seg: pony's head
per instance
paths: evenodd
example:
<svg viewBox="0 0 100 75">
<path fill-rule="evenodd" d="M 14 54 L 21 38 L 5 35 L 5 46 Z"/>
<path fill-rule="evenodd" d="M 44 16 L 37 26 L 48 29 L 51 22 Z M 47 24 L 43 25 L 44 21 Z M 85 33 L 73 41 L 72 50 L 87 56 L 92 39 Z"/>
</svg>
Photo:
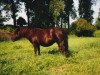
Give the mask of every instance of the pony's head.
<svg viewBox="0 0 100 75">
<path fill-rule="evenodd" d="M 13 41 L 16 41 L 20 39 L 21 38 L 20 31 L 21 31 L 19 27 L 18 29 L 16 29 L 14 33 L 11 37 L 12 42 Z"/>
</svg>

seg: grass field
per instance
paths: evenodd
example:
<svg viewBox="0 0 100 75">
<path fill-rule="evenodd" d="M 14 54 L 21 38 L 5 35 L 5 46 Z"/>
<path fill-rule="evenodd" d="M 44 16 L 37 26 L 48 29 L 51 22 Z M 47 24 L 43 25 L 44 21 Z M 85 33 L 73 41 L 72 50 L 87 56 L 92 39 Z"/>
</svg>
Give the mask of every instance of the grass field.
<svg viewBox="0 0 100 75">
<path fill-rule="evenodd" d="M 71 53 L 71 56 L 67 58 L 58 51 L 57 43 L 49 47 L 41 47 L 41 55 L 39 56 L 37 55 L 36 57 L 34 54 L 33 48 L 29 41 L 25 39 L 22 39 L 18 41 L 14 42 L 10 41 L 0 42 L 0 75 L 100 75 L 100 31 L 96 31 L 95 34 L 96 37 L 78 37 L 71 35 L 69 37 L 69 49 Z"/>
</svg>

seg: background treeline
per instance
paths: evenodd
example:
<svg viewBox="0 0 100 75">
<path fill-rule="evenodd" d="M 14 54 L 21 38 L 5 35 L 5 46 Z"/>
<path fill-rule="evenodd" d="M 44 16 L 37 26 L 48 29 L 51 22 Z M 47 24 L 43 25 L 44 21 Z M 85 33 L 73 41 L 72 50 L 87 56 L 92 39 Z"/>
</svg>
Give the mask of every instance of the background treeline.
<svg viewBox="0 0 100 75">
<path fill-rule="evenodd" d="M 80 33 L 79 31 L 84 31 L 85 28 L 85 32 L 86 31 L 91 30 L 91 28 L 93 32 L 96 28 L 93 27 L 95 26 L 89 26 L 92 25 L 93 19 L 93 13 L 94 11 L 92 9 L 92 5 L 96 3 L 96 0 L 78 0 L 79 4 L 78 2 L 78 8 L 77 12 L 74 6 L 74 1 L 72 0 L 0 0 L 0 26 L 4 25 L 3 24 L 3 22 L 5 22 L 9 20 L 11 17 L 13 20 L 13 26 L 15 27 L 20 26 L 22 27 L 24 25 L 35 27 L 43 28 L 50 27 L 56 27 L 67 28 L 74 31 L 70 31 L 73 33 L 73 32 Z M 21 12 L 22 6 L 24 2 L 25 8 L 25 10 L 27 18 L 27 23 L 24 18 L 25 17 L 20 17 L 17 19 L 15 18 L 19 15 L 16 13 Z M 100 28 L 100 23 L 99 25 L 100 19 L 99 15 L 98 18 L 96 22 L 96 25 L 99 30 Z M 75 19 L 77 19 L 77 22 L 70 23 L 70 18 Z M 4 16 L 3 17 L 2 12 L 5 12 L 6 14 L 6 16 Z M 75 26 L 79 26 L 77 27 L 76 28 L 78 28 L 79 29 L 75 29 L 75 28 Z M 89 31 L 89 35 L 91 32 Z M 78 23 L 79 20 L 80 23 Z"/>
<path fill-rule="evenodd" d="M 6 19 L 8 16 L 8 21 L 11 17 L 12 18 L 14 23 L 13 22 L 14 26 L 17 26 L 16 21 L 17 21 L 16 18 L 18 16 L 17 13 L 18 11 L 19 13 L 22 8 L 22 3 L 24 3 L 26 11 L 28 23 L 28 26 L 41 27 L 46 27 L 58 25 L 58 26 L 62 27 L 63 23 L 66 23 L 64 24 L 65 26 L 63 27 L 66 27 L 67 24 L 69 28 L 70 21 L 70 17 L 73 17 L 71 18 L 75 19 L 77 15 L 76 16 L 76 11 L 74 5 L 74 1 L 72 0 L 0 0 L 0 15 L 2 11 L 5 11 L 7 15 L 6 14 Z M 94 2 L 95 4 L 95 0 L 78 0 L 79 2 L 78 8 L 79 18 L 84 18 L 90 22 L 92 23 L 93 17 L 93 10 L 91 8 L 93 4 Z M 10 12 L 12 13 L 9 13 Z"/>
</svg>

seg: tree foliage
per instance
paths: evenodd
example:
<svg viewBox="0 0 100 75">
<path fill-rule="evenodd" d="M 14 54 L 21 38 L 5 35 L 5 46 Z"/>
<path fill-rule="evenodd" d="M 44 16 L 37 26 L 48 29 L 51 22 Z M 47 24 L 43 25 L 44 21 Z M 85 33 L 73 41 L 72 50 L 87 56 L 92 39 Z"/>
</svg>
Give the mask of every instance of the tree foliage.
<svg viewBox="0 0 100 75">
<path fill-rule="evenodd" d="M 0 26 L 1 26 L 5 25 L 2 23 L 6 20 L 5 19 L 2 15 L 0 11 Z"/>
<path fill-rule="evenodd" d="M 24 2 L 26 10 L 27 18 L 28 22 L 28 26 L 30 26 L 32 16 L 34 12 L 33 11 L 34 6 L 33 8 L 33 2 L 35 1 L 31 0 L 20 0 L 18 1 Z M 33 12 L 33 13 L 32 14 L 32 12 Z"/>
<path fill-rule="evenodd" d="M 74 3 L 73 0 L 64 0 L 65 5 L 64 12 L 62 18 L 63 18 L 65 23 L 68 23 L 68 27 L 69 29 L 70 21 L 70 15 L 73 19 L 76 18 L 76 11 L 74 7 Z"/>
<path fill-rule="evenodd" d="M 25 19 L 21 17 L 20 16 L 17 20 L 17 26 L 18 24 L 21 28 L 22 26 L 27 24 Z"/>
<path fill-rule="evenodd" d="M 74 1 L 72 0 L 0 0 L 0 2 L 3 2 L 6 9 L 8 9 L 5 11 L 10 11 L 11 13 L 12 19 L 13 17 L 14 26 L 16 26 L 16 20 L 17 14 L 16 14 L 19 10 L 20 12 L 21 3 L 24 3 L 26 9 L 26 13 L 28 22 L 28 26 L 41 27 L 50 27 L 50 26 L 54 27 L 55 25 L 55 24 L 62 27 L 63 23 L 68 24 L 68 29 L 69 27 L 70 21 L 70 17 L 74 18 L 76 17 L 76 13 L 75 13 L 76 11 L 74 7 Z M 93 4 L 92 0 L 79 0 L 79 14 L 81 18 L 85 18 L 88 22 L 91 21 L 92 21 L 93 17 L 92 18 L 93 11 L 91 9 L 92 4 Z M 57 24 L 62 24 L 60 25 Z"/>
<path fill-rule="evenodd" d="M 19 0 L 5 0 L 3 2 L 5 4 L 5 7 L 7 12 L 6 12 L 7 16 L 9 16 L 10 17 L 11 15 L 12 19 L 13 19 L 13 24 L 14 24 L 14 26 L 16 27 L 16 16 L 18 15 L 16 13 L 19 11 L 20 11 L 20 3 Z M 9 12 L 11 12 L 11 14 L 9 14 Z M 8 13 L 8 14 L 7 14 Z"/>
<path fill-rule="evenodd" d="M 54 21 L 55 23 L 57 20 L 58 16 L 60 16 L 60 14 L 64 9 L 64 5 L 65 7 L 64 2 L 63 0 L 52 0 L 50 3 L 50 10 L 52 14 Z"/>
<path fill-rule="evenodd" d="M 0 0 L 0 26 L 3 26 L 4 25 L 3 22 L 6 21 L 6 18 L 2 16 L 2 11 L 3 11 L 5 7 L 3 3 L 3 0 Z"/>
<path fill-rule="evenodd" d="M 87 20 L 87 21 L 92 23 L 93 17 L 93 12 L 94 12 L 91 8 L 93 4 L 93 0 L 79 0 L 79 7 L 78 11 L 79 9 L 79 14 L 80 18 L 83 18 Z"/>
<path fill-rule="evenodd" d="M 28 25 L 36 27 L 43 27 L 54 26 L 54 23 L 58 24 L 56 23 L 59 22 L 61 17 L 62 17 L 61 15 L 65 7 L 65 3 L 67 7 L 66 8 L 72 9 L 72 7 L 69 7 L 72 5 L 71 2 L 73 3 L 73 1 L 71 0 L 70 1 L 66 0 L 4 0 L 5 3 L 8 3 L 6 4 L 10 6 L 6 6 L 10 8 L 9 10 L 11 10 L 12 14 L 13 22 L 14 20 L 14 24 L 16 27 L 16 13 L 21 9 L 18 9 L 18 6 L 20 5 L 17 5 L 21 3 L 19 2 L 24 2 L 26 10 L 26 12 L 28 20 Z M 67 19 L 63 20 L 66 22 L 66 20 L 69 20 Z M 67 9 L 66 12 L 68 11 Z M 67 12 L 66 14 L 68 14 Z"/>
<path fill-rule="evenodd" d="M 100 8 L 99 10 L 99 14 L 95 24 L 96 25 L 97 29 L 100 29 Z"/>
<path fill-rule="evenodd" d="M 34 15 L 36 15 L 32 18 L 33 20 L 32 21 L 34 22 L 32 22 L 34 25 L 35 27 L 37 24 L 37 27 L 48 27 L 52 24 L 53 20 L 51 14 L 49 10 L 49 6 L 50 0 L 36 0 L 32 3 L 34 3 L 34 9 L 33 7 L 34 11 Z M 36 24 L 36 25 L 35 26 L 35 24 Z"/>
</svg>

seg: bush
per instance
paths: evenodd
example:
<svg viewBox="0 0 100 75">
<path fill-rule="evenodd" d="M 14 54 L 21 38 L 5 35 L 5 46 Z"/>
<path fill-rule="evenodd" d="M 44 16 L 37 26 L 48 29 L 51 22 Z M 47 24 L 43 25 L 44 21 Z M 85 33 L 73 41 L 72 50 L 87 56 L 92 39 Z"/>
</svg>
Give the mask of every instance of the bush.
<svg viewBox="0 0 100 75">
<path fill-rule="evenodd" d="M 8 35 L 5 35 L 1 36 L 0 34 L 0 41 L 9 41 L 10 39 Z"/>
<path fill-rule="evenodd" d="M 11 25 L 7 26 L 0 26 L 0 41 L 6 41 L 11 40 L 10 37 L 10 35 L 9 34 L 14 32 L 14 30 L 13 26 L 9 26 Z"/>
<path fill-rule="evenodd" d="M 1 30 L 0 31 L 0 41 L 6 41 L 10 40 L 10 35 Z"/>
<path fill-rule="evenodd" d="M 93 34 L 96 29 L 96 27 L 91 24 L 86 21 L 88 20 L 82 19 L 78 19 L 78 20 L 72 23 L 71 29 L 71 33 L 73 33 L 78 36 L 80 37 L 81 36 L 90 36 L 88 37 L 93 36 Z"/>
<path fill-rule="evenodd" d="M 5 32 L 9 32 L 7 33 L 12 32 L 10 33 L 14 32 L 14 27 L 10 25 L 6 25 L 8 26 L 1 26 L 0 29 Z"/>
<path fill-rule="evenodd" d="M 10 26 L 1 26 L 0 29 L 0 41 L 6 41 L 11 40 L 10 37 L 9 33 L 10 34 L 14 32 L 14 27 L 9 25 Z"/>
</svg>

